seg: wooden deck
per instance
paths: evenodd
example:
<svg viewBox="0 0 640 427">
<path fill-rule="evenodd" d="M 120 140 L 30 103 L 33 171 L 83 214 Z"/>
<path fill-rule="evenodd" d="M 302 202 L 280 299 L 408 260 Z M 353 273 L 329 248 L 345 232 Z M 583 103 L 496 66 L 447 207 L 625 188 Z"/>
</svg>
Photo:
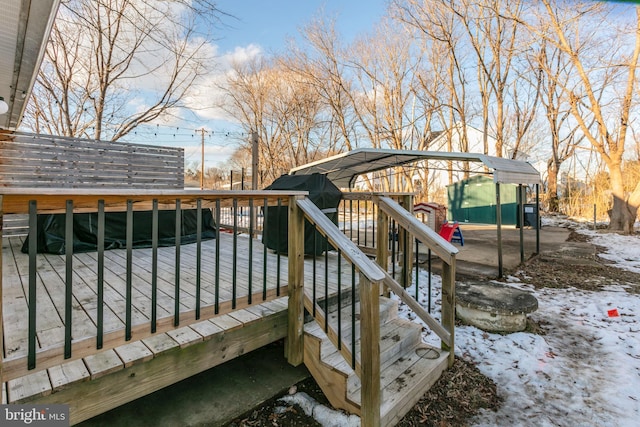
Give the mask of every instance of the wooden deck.
<svg viewBox="0 0 640 427">
<path fill-rule="evenodd" d="M 123 249 L 105 251 L 104 286 L 104 344 L 101 350 L 96 349 L 98 295 L 97 290 L 97 256 L 95 252 L 73 254 L 73 297 L 72 316 L 73 350 L 71 359 L 64 359 L 65 255 L 37 254 L 37 345 L 38 357 L 36 369 L 28 372 L 26 364 L 28 317 L 28 255 L 20 252 L 24 237 L 4 237 L 2 247 L 4 347 L 3 379 L 10 382 L 7 388 L 9 402 L 25 397 L 24 393 L 12 392 L 11 381 L 44 369 L 84 358 L 90 357 L 97 352 L 117 348 L 165 333 L 174 334 L 178 328 L 197 324 L 210 318 L 220 330 L 224 325 L 216 324 L 216 318 L 224 320 L 223 315 L 236 311 L 235 320 L 242 319 L 243 313 L 237 314 L 240 310 L 259 306 L 262 302 L 287 296 L 288 262 L 286 255 L 279 256 L 267 249 L 265 269 L 264 245 L 254 238 L 250 249 L 248 236 L 220 233 L 220 241 L 212 240 L 203 241 L 200 294 L 201 318 L 196 320 L 196 244 L 180 245 L 179 292 L 179 325 L 175 326 L 176 247 L 158 247 L 157 311 L 156 334 L 151 334 L 152 290 L 151 280 L 152 276 L 151 249 L 133 249 L 132 254 L 132 340 L 125 341 L 125 312 L 127 252 Z M 327 285 L 331 294 L 337 292 L 337 255 L 330 252 Z M 313 280 L 313 258 L 307 257 L 305 261 L 305 292 L 310 293 Z M 317 286 L 325 288 L 324 255 L 315 273 Z M 342 287 L 351 282 L 350 268 L 342 267 Z M 219 247 L 219 260 L 218 279 L 216 283 L 216 251 Z M 265 312 L 263 306 L 249 316 L 253 321 L 256 313 Z M 51 386 L 55 388 L 54 379 L 50 378 Z M 273 311 L 274 305 L 266 311 Z"/>
<path fill-rule="evenodd" d="M 171 247 L 114 250 L 63 255 L 21 253 L 24 238 L 14 235 L 2 237 L 2 320 L 3 358 L 0 368 L 3 403 L 68 404 L 72 425 L 277 340 L 288 338 L 285 355 L 290 364 L 313 364 L 305 345 L 305 308 L 323 326 L 329 341 L 361 380 L 359 409 L 363 425 L 377 425 L 402 416 L 410 403 L 423 394 L 432 382 L 404 386 L 392 393 L 401 400 L 384 411 L 382 396 L 384 381 L 394 382 L 387 370 L 390 365 L 398 381 L 406 383 L 401 374 L 407 369 L 399 367 L 421 345 L 418 339 L 394 342 L 398 349 L 381 352 L 381 333 L 387 327 L 380 322 L 380 291 L 390 289 L 442 338 L 442 348 L 453 348 L 453 310 L 456 249 L 440 241 L 400 205 L 384 196 L 375 198 L 379 207 L 377 241 L 387 241 L 389 217 L 425 244 L 443 261 L 442 324 L 430 316 L 389 273 L 384 271 L 330 221 L 322 211 L 300 193 L 253 192 L 237 193 L 166 191 L 149 193 L 106 191 L 98 195 L 84 191 L 37 191 L 8 191 L 1 200 L 7 215 L 68 212 L 121 211 L 126 207 L 129 232 L 134 224 L 129 214 L 136 210 L 179 209 L 214 209 L 217 225 L 221 208 L 246 206 L 258 200 L 258 206 L 288 205 L 288 246 L 292 256 L 277 255 L 246 234 L 221 233 L 217 239 Z M 339 250 L 317 258 L 303 255 L 305 217 Z M 429 377 L 435 379 L 443 368 L 453 362 L 453 352 L 448 352 Z M 331 374 L 323 384 L 327 394 L 354 400 L 345 393 L 336 393 Z M 343 295 L 333 301 L 351 313 L 350 321 L 332 304 L 327 306 L 317 301 Z M 377 245 L 376 260 L 388 261 L 388 245 Z M 357 290 L 359 305 L 352 304 L 353 298 Z M 383 401 L 391 402 L 388 393 Z"/>
</svg>

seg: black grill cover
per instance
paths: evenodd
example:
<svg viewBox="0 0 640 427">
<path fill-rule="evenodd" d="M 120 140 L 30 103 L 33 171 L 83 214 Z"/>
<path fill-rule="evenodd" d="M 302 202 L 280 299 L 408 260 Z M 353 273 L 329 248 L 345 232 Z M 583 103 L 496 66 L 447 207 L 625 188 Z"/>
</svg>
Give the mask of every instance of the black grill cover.
<svg viewBox="0 0 640 427">
<path fill-rule="evenodd" d="M 37 220 L 37 253 L 65 254 L 65 214 L 39 214 Z M 74 253 L 97 251 L 97 213 L 75 213 L 73 217 L 73 249 Z M 105 217 L 105 249 L 126 248 L 126 212 L 106 212 Z M 133 216 L 133 248 L 151 247 L 152 239 L 152 211 L 134 211 Z M 159 227 L 158 234 L 158 246 L 175 246 L 175 234 L 176 212 L 169 210 L 158 210 L 158 217 Z M 181 211 L 181 245 L 196 242 L 197 238 L 197 210 L 193 209 Z M 202 240 L 215 239 L 215 227 L 211 210 L 202 208 Z M 29 241 L 27 237 L 21 249 L 22 253 L 28 253 Z"/>
<path fill-rule="evenodd" d="M 331 219 L 334 224 L 338 224 L 337 209 L 342 198 L 342 193 L 325 175 L 319 174 L 309 175 L 284 175 L 275 180 L 272 184 L 265 188 L 265 190 L 278 190 L 309 191 L 308 198 Z M 267 210 L 263 233 L 263 242 L 267 248 L 286 254 L 288 250 L 288 207 L 269 206 Z M 314 242 L 314 230 L 312 224 L 305 220 L 305 239 L 304 250 L 306 255 L 321 255 L 325 249 L 333 249 L 327 243 L 326 239 L 319 232 L 315 231 L 315 246 Z"/>
</svg>

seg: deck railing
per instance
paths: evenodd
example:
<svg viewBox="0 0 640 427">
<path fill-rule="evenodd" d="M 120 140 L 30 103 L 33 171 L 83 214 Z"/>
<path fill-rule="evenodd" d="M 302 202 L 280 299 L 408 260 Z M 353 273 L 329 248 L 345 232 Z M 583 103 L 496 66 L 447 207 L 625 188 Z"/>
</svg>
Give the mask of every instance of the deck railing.
<svg viewBox="0 0 640 427">
<path fill-rule="evenodd" d="M 343 232 L 301 192 L 273 191 L 180 191 L 5 189 L 0 194 L 0 224 L 4 214 L 27 214 L 29 218 L 28 254 L 15 254 L 19 249 L 10 238 L 3 239 L 3 256 L 14 258 L 1 261 L 0 266 L 9 266 L 0 275 L 14 282 L 15 287 L 0 286 L 0 339 L 25 327 L 15 341 L 22 350 L 13 354 L 14 346 L 0 342 L 5 352 L 0 364 L 0 376 L 3 382 L 25 374 L 31 369 L 42 369 L 85 356 L 99 349 L 107 349 L 278 297 L 289 295 L 289 310 L 287 358 L 295 366 L 303 361 L 303 340 L 304 306 L 325 328 L 330 338 L 361 378 L 363 425 L 377 425 L 380 419 L 380 339 L 379 298 L 383 284 L 398 296 L 439 335 L 445 348 L 453 349 L 453 323 L 455 260 L 456 249 L 427 228 L 388 195 L 357 194 L 369 217 L 355 239 L 343 225 Z M 442 322 L 435 320 L 407 292 L 414 240 L 419 241 L 443 261 L 442 278 Z M 258 219 L 267 222 L 272 207 L 288 209 L 288 261 L 281 261 L 281 251 L 255 251 L 253 239 L 239 234 L 241 230 L 252 236 L 259 231 Z M 50 256 L 37 253 L 38 214 L 63 214 L 65 226 L 63 254 Z M 76 213 L 96 214 L 96 250 L 89 255 L 73 253 L 73 220 Z M 105 249 L 105 217 L 112 212 L 123 212 L 126 218 L 126 241 L 121 250 L 111 251 Z M 133 250 L 134 212 L 151 211 L 151 242 L 147 248 Z M 315 256 L 305 262 L 305 218 L 327 241 L 323 258 Z M 185 209 L 195 210 L 197 227 L 195 244 L 182 247 L 181 218 Z M 158 239 L 161 212 L 174 218 L 173 233 L 175 241 L 168 252 L 161 248 Z M 329 300 L 335 295 L 337 307 L 351 306 L 351 333 L 342 337 L 341 310 L 330 313 Z M 215 226 L 215 239 L 204 242 L 201 223 L 205 211 L 211 212 Z M 42 318 L 48 310 L 41 310 L 41 303 L 52 305 L 57 319 Z M 355 330 L 355 301 L 360 302 L 359 331 Z M 386 268 L 389 258 L 401 268 L 399 283 L 394 268 Z M 407 207 L 411 206 L 410 195 L 399 195 L 399 200 Z M 50 344 L 52 331 L 60 331 L 57 345 Z M 107 318 L 120 322 L 120 328 L 107 327 Z M 329 316 L 337 316 L 337 328 L 329 328 Z M 304 298 L 304 286 L 312 288 L 312 299 Z M 45 288 L 49 280 L 60 284 L 52 289 Z M 228 291 L 219 287 L 224 280 L 232 286 Z M 23 294 L 2 295 L 8 288 Z M 332 284 L 334 291 L 329 295 L 329 278 L 338 282 Z M 355 354 L 358 333 L 361 351 Z M 231 213 L 224 221 L 224 210 Z M 377 264 L 367 256 L 375 255 Z"/>
<path fill-rule="evenodd" d="M 241 228 L 253 233 L 257 217 L 263 218 L 270 206 L 288 206 L 292 197 L 304 197 L 305 192 L 269 191 L 178 191 L 33 189 L 4 189 L 0 195 L 0 225 L 3 215 L 24 214 L 29 215 L 29 233 L 26 254 L 19 253 L 23 237 L 3 238 L 3 256 L 11 259 L 0 260 L 0 278 L 15 282 L 10 292 L 7 282 L 0 287 L 0 348 L 4 348 L 4 356 L 0 362 L 0 377 L 3 382 L 22 375 L 35 368 L 43 369 L 105 349 L 184 326 L 244 307 L 287 295 L 286 263 L 280 261 L 280 255 L 254 248 L 254 239 L 238 235 Z M 38 254 L 38 214 L 62 214 L 65 219 L 62 255 Z M 93 213 L 96 251 L 90 253 L 74 254 L 74 214 Z M 122 250 L 110 251 L 105 249 L 105 218 L 112 212 L 123 212 L 126 218 L 126 238 Z M 134 212 L 150 211 L 151 236 L 146 249 L 133 249 Z M 181 216 L 187 208 L 196 212 L 197 227 L 194 245 L 182 246 Z M 202 214 L 211 212 L 214 224 L 222 224 L 221 212 L 226 209 L 233 213 L 230 229 L 215 226 L 215 239 L 204 242 Z M 167 251 L 160 247 L 158 236 L 163 226 L 158 219 L 161 214 L 176 219 L 170 231 L 175 240 Z M 52 344 L 54 332 L 60 330 L 60 341 Z M 6 334 L 16 339 L 11 343 L 1 341 Z M 232 284 L 230 290 L 220 288 L 222 281 Z M 59 284 L 49 289 L 48 282 Z M 222 247 L 220 243 L 223 238 L 227 244 Z"/>
<path fill-rule="evenodd" d="M 442 323 L 448 330 L 453 331 L 454 311 L 455 256 L 458 251 L 454 246 L 440 238 L 437 233 L 413 215 L 413 198 L 411 193 L 375 193 L 353 192 L 344 194 L 341 210 L 344 222 L 342 226 L 343 232 L 348 236 L 366 253 L 375 257 L 388 273 L 385 282 L 387 290 L 393 290 L 442 340 L 443 349 L 452 347 L 453 339 L 431 315 L 433 306 L 432 295 L 432 276 L 437 270 L 442 276 Z M 425 289 L 427 296 L 426 309 L 415 303 L 419 296 L 420 289 Z M 426 263 L 427 283 L 421 283 L 418 266 Z M 441 266 L 436 265 L 441 261 Z"/>
<path fill-rule="evenodd" d="M 307 199 L 298 200 L 296 205 L 290 204 L 289 253 L 297 254 L 297 261 L 290 257 L 289 296 L 289 352 L 290 362 L 301 361 L 302 311 L 303 305 L 323 328 L 329 338 L 361 379 L 361 416 L 363 425 L 380 425 L 380 344 L 379 298 L 383 284 L 411 308 L 442 340 L 442 348 L 449 350 L 449 365 L 453 363 L 455 293 L 454 289 L 456 249 L 419 221 L 407 210 L 389 196 L 361 193 L 346 193 L 341 209 L 342 223 L 340 229 Z M 406 289 L 412 266 L 413 239 L 421 242 L 443 261 L 442 280 L 442 322 L 438 321 L 409 294 Z M 344 284 L 339 281 L 332 305 L 327 284 L 312 282 L 312 299 L 304 299 L 298 291 L 303 275 L 302 247 L 304 239 L 299 230 L 303 230 L 303 218 L 312 224 L 314 237 L 319 232 L 327 241 L 323 259 L 313 258 L 311 277 L 316 277 L 316 269 L 335 270 L 338 278 L 342 278 L 343 258 L 347 260 L 351 270 L 351 280 Z M 399 261 L 403 266 L 399 273 L 403 284 L 395 280 L 395 266 L 389 272 L 387 267 L 390 251 L 392 255 L 391 260 L 395 264 Z M 411 206 L 411 195 L 393 195 L 406 206 Z M 356 330 L 356 302 L 360 302 L 359 330 Z M 361 352 L 356 355 L 356 339 L 359 335 Z M 365 252 L 376 257 L 378 264 L 369 259 Z M 342 314 L 346 306 L 348 315 Z M 330 246 L 335 250 L 329 255 Z"/>
<path fill-rule="evenodd" d="M 378 242 L 384 242 L 377 246 L 377 260 L 386 272 L 384 282 L 388 291 L 394 292 L 441 340 L 442 348 L 449 351 L 449 366 L 453 365 L 454 357 L 455 288 L 455 270 L 457 249 L 420 221 L 409 211 L 387 196 L 373 196 L 379 210 L 378 223 Z M 441 262 L 442 302 L 440 323 L 431 314 L 431 274 L 432 256 L 437 257 Z M 418 280 L 418 257 L 414 265 L 412 260 L 412 253 L 419 254 L 419 243 L 427 247 L 428 267 L 428 276 L 427 291 L 429 296 L 426 309 L 417 301 L 420 284 Z M 395 245 L 396 239 L 404 249 L 401 258 L 403 266 L 400 276 L 401 282 L 397 281 L 387 267 L 388 253 L 388 248 Z M 408 293 L 411 265 L 415 266 L 415 295 Z M 397 225 L 391 228 L 391 232 L 387 233 L 390 218 Z"/>
</svg>

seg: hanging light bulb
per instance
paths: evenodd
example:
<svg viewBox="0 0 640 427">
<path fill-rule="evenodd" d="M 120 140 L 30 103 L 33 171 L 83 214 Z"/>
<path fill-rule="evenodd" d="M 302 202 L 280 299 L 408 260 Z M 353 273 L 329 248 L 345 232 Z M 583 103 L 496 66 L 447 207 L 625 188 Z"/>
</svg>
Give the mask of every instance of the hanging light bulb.
<svg viewBox="0 0 640 427">
<path fill-rule="evenodd" d="M 4 98 L 0 96 L 0 115 L 7 113 L 8 109 L 8 105 L 4 100 Z"/>
</svg>

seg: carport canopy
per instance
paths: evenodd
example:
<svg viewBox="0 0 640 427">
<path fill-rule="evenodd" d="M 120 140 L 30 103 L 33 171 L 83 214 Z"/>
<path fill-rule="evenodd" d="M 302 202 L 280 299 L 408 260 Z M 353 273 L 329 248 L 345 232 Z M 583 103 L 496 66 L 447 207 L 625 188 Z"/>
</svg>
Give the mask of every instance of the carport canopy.
<svg viewBox="0 0 640 427">
<path fill-rule="evenodd" d="M 541 181 L 539 172 L 528 162 L 502 158 L 475 153 L 383 149 L 369 148 L 360 148 L 291 169 L 290 175 L 303 175 L 315 173 L 325 174 L 336 186 L 343 188 L 349 188 L 353 186 L 357 177 L 367 173 L 427 160 L 458 161 L 480 162 L 489 169 L 495 183 L 512 184 L 539 184 Z"/>
<path fill-rule="evenodd" d="M 465 153 L 430 151 L 359 148 L 357 149 L 292 169 L 290 175 L 301 175 L 317 173 L 326 175 L 337 187 L 346 188 L 351 188 L 359 175 L 428 160 L 453 161 L 465 161 L 481 163 L 489 169 L 497 188 L 501 184 L 516 184 L 521 186 L 526 185 L 536 185 L 536 209 L 539 213 L 539 194 L 540 174 L 532 165 L 527 162 L 490 156 L 476 153 Z M 500 203 L 499 191 L 496 191 L 496 208 L 498 267 L 498 276 L 502 277 L 503 273 L 501 208 Z M 524 262 L 524 242 L 523 227 L 520 227 L 520 252 L 521 262 Z M 539 253 L 539 245 L 540 241 L 539 226 L 536 226 L 536 254 Z M 524 224 L 522 203 L 520 203 L 519 211 L 520 223 Z"/>
</svg>

